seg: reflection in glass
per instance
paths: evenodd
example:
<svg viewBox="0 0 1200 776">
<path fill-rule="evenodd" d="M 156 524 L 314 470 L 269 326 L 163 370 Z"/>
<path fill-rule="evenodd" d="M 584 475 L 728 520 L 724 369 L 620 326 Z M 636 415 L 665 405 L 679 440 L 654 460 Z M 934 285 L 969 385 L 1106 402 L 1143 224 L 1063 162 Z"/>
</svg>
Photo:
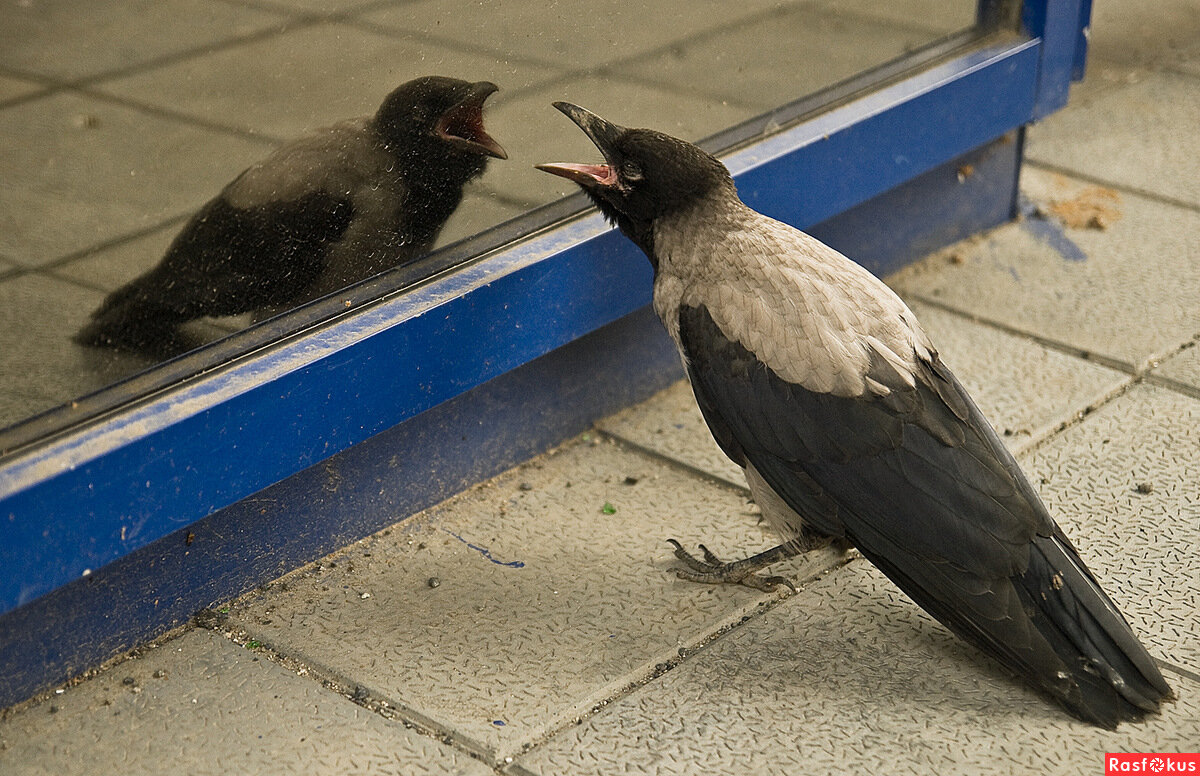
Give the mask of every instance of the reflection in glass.
<svg viewBox="0 0 1200 776">
<path fill-rule="evenodd" d="M 228 316 L 249 313 L 264 317 L 335 291 L 426 254 L 462 198 L 464 184 L 483 173 L 488 157 L 506 158 L 505 152 L 483 129 L 482 104 L 496 89 L 495 84 L 426 76 L 403 84 L 390 94 L 375 115 L 347 121 L 289 143 L 241 174 L 187 223 L 156 267 L 110 294 L 74 338 L 81 345 L 120 347 L 153 354 L 171 355 L 188 348 L 178 326 L 204 316 Z"/>
<path fill-rule="evenodd" d="M 381 97 L 405 81 L 432 73 L 497 84 L 502 90 L 488 100 L 487 131 L 504 145 L 510 158 L 471 182 L 433 247 L 443 246 L 573 192 L 571 184 L 536 172 L 531 164 L 550 158 L 586 158 L 594 150 L 576 133 L 565 131 L 549 103 L 567 99 L 627 125 L 649 126 L 694 141 L 974 25 L 975 2 L 920 0 L 654 0 L 557 0 L 551 3 L 461 3 L 448 0 L 135 0 L 89 4 L 68 0 L 10 0 L 0 10 L 0 429 L 154 365 L 158 357 L 71 342 L 106 297 L 157 267 L 188 223 L 231 179 L 311 129 L 377 110 Z M 218 339 L 248 324 L 250 319 L 206 316 L 180 327 L 198 342 Z M 308 203 L 329 226 L 337 227 L 348 214 L 317 200 Z M 246 293 L 271 297 L 264 285 Z"/>
</svg>

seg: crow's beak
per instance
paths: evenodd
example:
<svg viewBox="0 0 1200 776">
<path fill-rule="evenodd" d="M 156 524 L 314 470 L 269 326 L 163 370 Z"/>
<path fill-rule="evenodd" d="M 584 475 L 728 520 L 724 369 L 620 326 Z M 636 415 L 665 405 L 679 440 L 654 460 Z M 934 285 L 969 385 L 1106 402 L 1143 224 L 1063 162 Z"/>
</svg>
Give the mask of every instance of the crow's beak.
<svg viewBox="0 0 1200 776">
<path fill-rule="evenodd" d="M 467 97 L 445 112 L 437 122 L 435 130 L 439 137 L 463 149 L 501 159 L 507 159 L 507 154 L 501 145 L 484 130 L 482 112 L 484 103 L 489 96 L 499 90 L 495 84 L 484 81 L 473 84 Z"/>
<path fill-rule="evenodd" d="M 600 164 L 555 163 L 534 165 L 537 169 L 568 179 L 585 186 L 599 186 L 610 187 L 616 185 L 618 180 L 612 162 L 611 151 L 619 137 L 625 132 L 624 128 L 614 124 L 583 108 L 567 102 L 554 102 L 553 106 L 568 117 L 584 131 L 605 157 L 606 163 Z"/>
</svg>

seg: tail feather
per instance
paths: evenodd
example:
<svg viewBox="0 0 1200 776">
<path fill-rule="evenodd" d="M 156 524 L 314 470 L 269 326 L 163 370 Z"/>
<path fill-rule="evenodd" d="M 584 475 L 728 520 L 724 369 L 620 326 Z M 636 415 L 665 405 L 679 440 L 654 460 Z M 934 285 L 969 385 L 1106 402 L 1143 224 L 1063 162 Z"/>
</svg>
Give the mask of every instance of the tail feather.
<svg viewBox="0 0 1200 776">
<path fill-rule="evenodd" d="M 138 350 L 147 350 L 168 346 L 173 342 L 176 327 L 189 317 L 158 301 L 157 280 L 151 275 L 146 275 L 112 292 L 92 314 L 91 319 L 73 338 L 78 344 L 94 346 L 120 347 Z"/>
<path fill-rule="evenodd" d="M 1037 537 L 1031 547 L 1029 566 L 1016 585 L 1035 627 L 1063 663 L 1071 682 L 1065 685 L 1055 677 L 1039 677 L 1039 684 L 1056 696 L 1072 712 L 1083 719 L 1108 728 L 1115 728 L 1119 722 L 1138 720 L 1158 710 L 1160 702 L 1174 695 L 1151 657 L 1133 633 L 1124 617 L 1101 589 L 1071 546 L 1058 536 Z"/>
</svg>

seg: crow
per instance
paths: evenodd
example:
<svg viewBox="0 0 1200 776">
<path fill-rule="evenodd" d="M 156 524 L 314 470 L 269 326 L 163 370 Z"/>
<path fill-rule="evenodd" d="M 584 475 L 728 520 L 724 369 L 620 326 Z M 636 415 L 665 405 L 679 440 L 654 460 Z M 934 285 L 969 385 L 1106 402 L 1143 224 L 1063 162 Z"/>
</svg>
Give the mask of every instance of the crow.
<svg viewBox="0 0 1200 776">
<path fill-rule="evenodd" d="M 494 84 L 431 76 L 408 81 L 391 92 L 374 115 L 344 121 L 286 144 L 239 175 L 187 222 L 157 266 L 110 294 L 74 338 L 80 344 L 140 350 L 172 349 L 180 324 L 204 316 L 224 316 L 255 311 L 262 317 L 332 292 L 425 254 L 462 198 L 464 184 L 483 173 L 489 157 L 507 159 L 504 149 L 483 129 L 483 102 L 498 89 Z"/>
<path fill-rule="evenodd" d="M 720 448 L 745 471 L 753 497 L 784 543 L 751 558 L 724 564 L 704 547 L 701 561 L 674 542 L 684 578 L 707 582 L 737 582 L 767 589 L 784 579 L 756 576 L 758 569 L 824 542 L 851 545 L 948 629 L 1001 662 L 1082 720 L 1110 729 L 1123 720 L 1139 720 L 1174 696 L 1156 665 L 1043 504 L 1033 487 L 901 299 L 868 271 L 814 238 L 745 206 L 725 165 L 696 146 L 656 131 L 619 127 L 573 104 L 553 103 L 586 133 L 605 158 L 601 164 L 553 163 L 536 167 L 578 183 L 605 216 L 646 253 L 654 269 L 653 307 L 682 356 L 699 407 Z"/>
</svg>

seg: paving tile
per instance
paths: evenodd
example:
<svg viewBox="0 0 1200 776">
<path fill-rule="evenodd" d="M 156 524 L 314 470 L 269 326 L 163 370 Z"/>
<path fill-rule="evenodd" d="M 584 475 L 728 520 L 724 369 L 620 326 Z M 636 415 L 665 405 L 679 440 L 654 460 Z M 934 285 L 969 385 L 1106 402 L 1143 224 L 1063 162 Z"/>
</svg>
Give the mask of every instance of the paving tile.
<svg viewBox="0 0 1200 776">
<path fill-rule="evenodd" d="M 1200 389 L 1200 348 L 1195 345 L 1191 345 L 1181 352 L 1165 360 L 1154 370 L 1153 374 L 1157 375 Z"/>
<path fill-rule="evenodd" d="M 1031 340 L 967 320 L 959 316 L 914 300 L 911 306 L 942 356 L 992 423 L 1008 447 L 1017 455 L 1045 438 L 1061 424 L 1112 395 L 1131 379 L 1127 374 L 1046 347 Z"/>
<path fill-rule="evenodd" d="M 699 410 L 689 382 L 681 380 L 647 400 L 597 422 L 596 426 L 603 431 L 671 459 L 681 462 L 743 489 L 748 488 L 741 468 L 726 457 L 714 440 Z"/>
<path fill-rule="evenodd" d="M 686 475 L 673 468 L 606 442 L 577 441 L 471 490 L 419 518 L 345 550 L 306 574 L 290 578 L 233 609 L 232 619 L 275 650 L 361 685 L 416 719 L 451 733 L 458 744 L 500 761 L 640 679 L 725 624 L 735 622 L 771 596 L 744 588 L 702 586 L 678 580 L 669 571 L 674 562 L 665 539 L 673 536 L 691 547 L 701 540 L 733 559 L 770 546 L 774 539 L 749 515 L 743 494 Z M 832 554 L 824 551 L 782 569 L 803 579 L 833 562 Z"/>
<path fill-rule="evenodd" d="M 727 27 L 781 4 L 776 0 L 748 0 L 734 4 L 712 0 L 660 0 L 650 5 L 625 3 L 620 0 L 558 0 L 552 4 L 477 4 L 470 14 L 449 14 L 443 0 L 427 0 L 364 14 L 362 18 L 389 28 L 427 34 L 514 59 L 527 59 L 577 70 L 592 70 L 602 65 L 660 48 L 701 32 Z"/>
<path fill-rule="evenodd" d="M 1187 51 L 1193 50 L 1200 37 L 1200 19 L 1195 0 L 1131 0 L 1119 3 L 1103 2 L 1093 4 L 1089 42 L 1089 58 L 1124 63 L 1171 62 Z"/>
<path fill-rule="evenodd" d="M 292 13 L 302 13 L 320 15 L 339 14 L 353 11 L 361 7 L 377 5 L 377 0 L 253 0 L 256 4 L 275 8 Z M 401 4 L 406 0 L 400 0 Z"/>
<path fill-rule="evenodd" d="M 71 279 L 79 283 L 106 291 L 114 290 L 147 271 L 159 263 L 171 242 L 182 227 L 185 220 L 181 218 L 173 224 L 138 237 L 83 256 L 53 269 L 53 274 Z"/>
<path fill-rule="evenodd" d="M 891 0 L 884 2 L 877 0 L 814 0 L 812 5 L 825 8 L 849 16 L 886 22 L 892 25 L 916 27 L 944 34 L 968 28 L 975 24 L 976 4 L 970 0 L 956 0 L 949 2 L 942 0 Z"/>
<path fill-rule="evenodd" d="M 0 103 L 37 92 L 45 87 L 38 83 L 23 79 L 0 75 Z"/>
<path fill-rule="evenodd" d="M 543 162 L 599 160 L 600 154 L 583 133 L 551 106 L 552 101 L 565 100 L 577 103 L 619 124 L 650 127 L 690 140 L 697 140 L 728 127 L 752 114 L 745 109 L 727 105 L 718 100 L 680 94 L 672 90 L 613 77 L 604 78 L 587 76 L 563 81 L 523 92 L 514 98 L 497 101 L 488 118 L 489 127 L 505 146 L 511 158 L 504 164 L 491 166 L 483 183 L 490 189 L 504 192 L 506 197 L 533 205 L 548 202 L 579 190 L 567 180 L 532 169 L 534 164 Z"/>
<path fill-rule="evenodd" d="M 916 301 L 911 306 L 942 355 L 1014 452 L 1019 452 L 1044 437 L 1061 423 L 1117 391 L 1130 378 L 1125 374 L 1042 346 L 1028 340 Z M 727 459 L 712 439 L 686 381 L 681 381 L 649 400 L 602 420 L 596 425 L 604 431 L 744 487 L 740 468 Z"/>
<path fill-rule="evenodd" d="M 0 65 L 64 79 L 76 79 L 146 63 L 174 54 L 280 26 L 283 16 L 258 8 L 230 3 L 213 3 L 202 0 L 143 0 L 121 3 L 77 3 L 70 0 L 42 0 L 5 4 L 0 27 Z"/>
<path fill-rule="evenodd" d="M 5 389 L 0 389 L 0 429 L 4 429 L 58 404 L 54 399 L 49 397 L 15 392 Z"/>
<path fill-rule="evenodd" d="M 1122 726 L 1115 734 L 1078 723 L 977 652 L 958 641 L 905 598 L 873 567 L 861 560 L 833 572 L 761 617 L 754 618 L 657 680 L 612 703 L 581 725 L 565 730 L 518 761 L 517 773 L 554 774 L 644 773 L 648 774 L 841 773 L 933 774 L 1100 773 L 1105 751 L 1187 751 L 1200 739 L 1200 683 L 1171 674 L 1170 680 L 1182 698 L 1148 723 Z"/>
<path fill-rule="evenodd" d="M 826 87 L 895 58 L 930 41 L 933 36 L 927 29 L 881 22 L 801 5 L 673 46 L 669 50 L 622 63 L 613 70 L 633 80 L 647 80 L 687 92 L 696 92 L 757 109 L 744 117 L 776 107 Z M 778 40 L 788 40 L 787 46 L 777 45 Z M 781 71 L 789 74 L 785 80 L 778 77 Z"/>
<path fill-rule="evenodd" d="M 1193 258 L 1200 254 L 1200 213 L 1026 168 L 1022 186 L 1043 208 L 1058 208 L 1086 222 L 1094 205 L 1111 224 L 1103 229 L 1063 227 L 1057 217 L 1031 218 L 1004 226 L 921 261 L 892 276 L 892 285 L 910 297 L 934 299 L 957 310 L 1140 368 L 1154 358 L 1171 353 L 1200 332 L 1200 266 Z M 960 262 L 946 261 L 954 253 Z"/>
<path fill-rule="evenodd" d="M 1200 82 L 1191 76 L 1160 72 L 1148 74 L 1137 82 L 1106 90 L 1089 97 L 1085 96 L 1031 129 L 1027 146 L 1028 158 L 1115 183 L 1200 205 L 1200 135 L 1191 129 L 1200 125 Z"/>
<path fill-rule="evenodd" d="M 509 203 L 492 194 L 481 186 L 473 183 L 468 186 L 462 202 L 447 222 L 438 238 L 435 247 L 441 247 L 474 235 L 490 227 L 516 217 L 524 213 L 526 209 Z"/>
<path fill-rule="evenodd" d="M 0 187 L 0 253 L 26 266 L 37 266 L 197 208 L 249 164 L 266 155 L 270 146 L 199 128 L 93 98 L 63 93 L 25 102 L 0 111 L 0 178 L 20 184 Z"/>
<path fill-rule="evenodd" d="M 521 62 L 503 62 L 490 55 L 469 53 L 429 43 L 417 38 L 382 34 L 346 24 L 326 23 L 300 28 L 256 42 L 200 56 L 101 85 L 104 91 L 207 120 L 285 140 L 349 117 L 373 113 L 391 89 L 415 77 L 433 74 L 496 82 L 503 91 L 537 83 L 558 73 Z M 496 136 L 507 148 L 507 138 Z"/>
<path fill-rule="evenodd" d="M 1153 653 L 1195 672 L 1200 672 L 1200 569 L 1194 561 L 1194 548 L 1200 545 L 1200 495 L 1195 484 L 1200 481 L 1200 400 L 1160 387 L 1139 385 L 1031 453 L 1024 462 L 1047 505 Z"/>
<path fill-rule="evenodd" d="M 183 773 L 221 775 L 231 773 L 362 774 L 392 773 L 466 776 L 493 773 L 492 769 L 465 755 L 358 706 L 309 678 L 302 677 L 208 631 L 198 630 L 166 643 L 0 722 L 0 770 L 9 776 L 112 773 L 133 774 Z"/>
<path fill-rule="evenodd" d="M 30 410 L 46 410 L 111 383 L 118 377 L 144 368 L 152 362 L 131 355 L 77 346 L 69 340 L 102 298 L 101 294 L 58 279 L 31 273 L 0 282 L 0 332 L 20 332 L 20 337 L 7 337 L 0 349 L 0 373 L 3 377 L 6 391 L 30 398 L 37 397 L 42 404 L 35 408 L 25 404 L 26 415 L 15 417 L 0 417 L 0 425 L 9 425 L 31 414 Z"/>
</svg>

